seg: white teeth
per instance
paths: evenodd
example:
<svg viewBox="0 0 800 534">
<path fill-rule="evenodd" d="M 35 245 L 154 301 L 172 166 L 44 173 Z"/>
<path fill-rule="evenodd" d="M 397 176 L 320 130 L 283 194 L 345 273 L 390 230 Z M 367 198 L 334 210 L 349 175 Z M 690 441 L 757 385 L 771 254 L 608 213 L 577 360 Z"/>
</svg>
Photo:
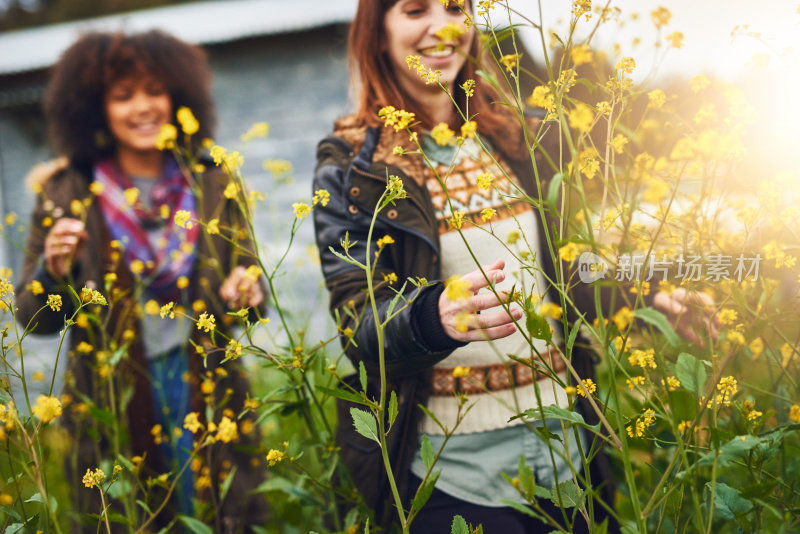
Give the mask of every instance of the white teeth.
<svg viewBox="0 0 800 534">
<path fill-rule="evenodd" d="M 421 50 L 422 54 L 429 57 L 438 58 L 446 57 L 452 54 L 455 49 L 451 46 L 447 46 L 441 49 L 434 47 Z"/>
</svg>

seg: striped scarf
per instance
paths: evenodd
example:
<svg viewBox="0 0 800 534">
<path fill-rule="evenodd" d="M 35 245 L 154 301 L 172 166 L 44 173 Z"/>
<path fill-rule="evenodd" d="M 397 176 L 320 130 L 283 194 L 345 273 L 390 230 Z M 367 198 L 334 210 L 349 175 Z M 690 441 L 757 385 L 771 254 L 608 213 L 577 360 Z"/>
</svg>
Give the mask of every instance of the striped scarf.
<svg viewBox="0 0 800 534">
<path fill-rule="evenodd" d="M 181 276 L 190 276 L 196 256 L 196 243 L 199 233 L 199 227 L 196 223 L 184 229 L 173 222 L 175 213 L 180 210 L 188 211 L 193 219 L 197 219 L 196 198 L 189 184 L 175 161 L 170 158 L 166 163 L 162 176 L 152 188 L 150 209 L 146 209 L 139 199 L 131 205 L 124 191 L 133 188 L 132 180 L 119 171 L 112 159 L 97 164 L 94 169 L 94 180 L 105 186 L 98 198 L 103 215 L 113 239 L 123 246 L 125 264 L 130 266 L 138 259 L 143 268 L 140 277 L 145 281 L 147 293 L 163 304 L 180 299 L 177 281 Z M 154 248 L 148 236 L 148 231 L 160 231 L 159 247 Z"/>
</svg>

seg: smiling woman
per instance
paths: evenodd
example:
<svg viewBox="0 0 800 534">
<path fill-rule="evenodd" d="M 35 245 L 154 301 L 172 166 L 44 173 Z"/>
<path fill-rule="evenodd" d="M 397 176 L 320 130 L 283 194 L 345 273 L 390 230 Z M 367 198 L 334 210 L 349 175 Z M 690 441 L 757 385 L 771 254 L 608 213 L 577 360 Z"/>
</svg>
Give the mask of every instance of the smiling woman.
<svg viewBox="0 0 800 534">
<path fill-rule="evenodd" d="M 215 532 L 237 532 L 266 520 L 264 498 L 247 494 L 264 480 L 263 461 L 240 448 L 256 449 L 258 431 L 237 432 L 237 423 L 250 430 L 256 425 L 250 416 L 231 421 L 241 412 L 250 387 L 234 361 L 221 368 L 228 328 L 222 319 L 230 312 L 263 305 L 264 292 L 256 277 L 245 274 L 255 260 L 240 210 L 222 194 L 231 178 L 202 157 L 190 171 L 171 154 L 158 149 L 163 130 L 182 131 L 195 150 L 211 133 L 214 122 L 209 70 L 202 50 L 159 31 L 137 34 L 90 33 L 77 40 L 56 64 L 46 96 L 45 110 L 54 143 L 63 156 L 62 163 L 30 178 L 38 196 L 26 249 L 25 278 L 17 300 L 21 324 L 35 324 L 34 333 L 52 333 L 64 330 L 67 317 L 70 354 L 65 393 L 90 409 L 65 409 L 64 423 L 76 443 L 64 466 L 73 485 L 75 520 L 105 509 L 124 510 L 132 525 L 170 528 L 181 516 L 196 517 L 215 525 Z M 85 474 L 122 457 L 138 476 L 161 480 L 166 489 L 139 484 L 139 491 L 125 491 L 102 503 L 99 493 L 84 491 Z M 193 437 L 199 426 L 216 432 L 202 461 Z M 199 226 L 213 215 L 218 228 L 232 229 L 236 238 L 204 235 Z M 86 310 L 74 296 L 78 292 L 99 305 Z M 70 532 L 97 531 L 96 525 L 73 525 Z M 221 482 L 235 474 L 236 482 L 223 492 Z M 206 333 L 213 330 L 222 335 L 209 339 Z M 204 359 L 196 356 L 197 351 L 209 350 Z M 136 502 L 147 503 L 138 512 Z M 44 306 L 56 299 L 59 306 Z"/>
</svg>

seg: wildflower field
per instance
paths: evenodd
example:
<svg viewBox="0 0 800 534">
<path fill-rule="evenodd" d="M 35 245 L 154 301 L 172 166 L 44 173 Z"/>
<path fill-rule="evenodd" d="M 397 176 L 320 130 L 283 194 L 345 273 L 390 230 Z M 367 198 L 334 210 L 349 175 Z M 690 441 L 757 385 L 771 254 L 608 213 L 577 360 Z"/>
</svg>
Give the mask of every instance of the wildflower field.
<svg viewBox="0 0 800 534">
<path fill-rule="evenodd" d="M 736 84 L 689 72 L 658 85 L 637 66 L 637 53 L 660 58 L 681 50 L 685 37 L 666 6 L 638 15 L 588 0 L 575 1 L 557 28 L 542 27 L 536 4 L 512 1 L 478 0 L 463 21 L 480 29 L 486 67 L 479 70 L 523 128 L 539 195 L 533 198 L 519 188 L 501 193 L 505 199 L 527 201 L 546 224 L 542 238 L 558 268 L 549 299 L 522 286 L 503 304 L 525 312 L 518 325 L 528 341 L 546 340 L 566 365 L 569 406 L 524 406 L 518 411 L 528 424 L 544 419 L 560 421 L 563 430 L 589 437 L 576 440 L 583 465 L 571 463 L 565 439 L 533 428 L 557 456 L 568 460 L 571 477 L 554 487 L 541 487 L 524 461 L 506 478 L 526 503 L 508 504 L 551 524 L 554 532 L 570 532 L 573 524 L 589 522 L 592 532 L 607 532 L 608 524 L 594 522 L 600 486 L 613 482 L 616 495 L 611 512 L 625 532 L 794 532 L 800 530 L 800 383 L 800 282 L 796 140 L 768 125 L 791 120 L 792 114 L 764 116 L 777 99 L 794 100 L 792 86 L 766 96 L 758 91 L 781 83 L 774 73 L 798 68 L 798 52 L 773 48 L 767 35 L 741 26 L 731 36 L 765 44 L 748 77 Z M 6 319 L 2 327 L 0 409 L 0 521 L 5 532 L 67 532 L 69 520 L 79 514 L 103 532 L 150 532 L 154 517 L 188 471 L 199 496 L 194 517 L 178 516 L 164 531 L 214 532 L 214 504 L 201 498 L 210 483 L 207 453 L 214 442 L 237 443 L 242 436 L 259 436 L 259 454 L 270 518 L 260 532 L 377 532 L 375 521 L 341 463 L 334 437 L 337 425 L 353 425 L 364 437 L 379 442 L 388 466 L 387 440 L 397 415 L 397 400 L 383 379 L 380 394 L 367 396 L 365 370 L 351 367 L 342 347 L 353 341 L 354 329 L 331 319 L 328 336 L 306 329 L 307 311 L 328 309 L 322 292 L 315 303 L 296 300 L 288 258 L 302 225 L 309 225 L 314 208 L 328 204 L 330 193 L 319 189 L 293 204 L 284 251 L 265 241 L 239 251 L 255 260 L 246 275 L 266 281 L 269 314 L 245 308 L 221 318 L 210 315 L 201 301 L 146 305 L 140 314 L 190 323 L 218 341 L 217 324 L 238 324 L 219 368 L 184 377 L 199 384 L 209 405 L 187 416 L 182 428 L 152 428 L 155 442 L 191 433 L 195 449 L 186 465 L 158 476 L 143 476 L 124 427 L 132 390 L 121 370 L 131 341 L 125 330 L 78 346 L 72 355 L 60 343 L 53 357 L 61 370 L 69 358 L 91 359 L 96 393 L 90 398 L 71 398 L 54 389 L 55 378 L 26 374 L 25 347 L 34 325 L 16 322 L 14 273 L 3 270 L 0 296 Z M 256 236 L 252 214 L 268 205 L 261 192 L 250 190 L 240 170 L 249 140 L 268 135 L 267 125 L 259 122 L 242 135 L 242 147 L 222 147 L 207 139 L 203 150 L 230 175 L 223 199 L 235 201 L 248 223 L 245 228 L 228 228 L 212 215 L 194 220 L 182 211 L 165 214 L 174 224 L 239 243 L 242 235 Z M 378 257 L 395 244 L 392 235 L 369 235 L 366 258 L 353 258 L 347 238 L 336 251 L 341 260 L 364 270 L 370 283 L 365 305 L 344 310 L 357 328 L 365 314 L 376 314 L 375 291 L 388 285 L 396 291 L 393 311 L 410 305 L 412 290 L 430 282 L 373 276 Z M 64 318 L 61 341 L 74 330 L 105 324 L 118 301 L 112 270 L 99 288 L 72 287 L 73 314 Z M 78 489 L 67 484 L 63 465 L 75 451 L 69 434 L 59 423 L 68 410 L 82 423 L 78 430 L 109 443 Z M 188 177 L 202 171 L 200 156 L 187 149 L 197 126 L 191 111 L 183 107 L 158 139 L 162 149 L 172 151 Z M 390 472 L 397 522 L 405 532 L 435 486 L 437 453 L 423 437 L 422 450 L 428 473 L 411 503 L 402 503 Z M 226 361 L 243 360 L 253 391 L 240 414 L 224 408 Z M 414 114 L 389 106 L 379 111 L 386 128 L 408 132 L 410 147 L 397 147 L 396 154 L 426 158 Z M 460 147 L 469 138 L 490 154 L 467 104 L 459 132 L 442 123 L 430 132 L 436 144 Z M 542 272 L 525 227 L 507 235 L 492 234 L 531 272 Z M 678 296 L 706 320 L 690 326 L 683 317 L 672 322 L 657 310 L 652 297 L 659 291 Z M 593 38 L 639 20 L 648 31 L 637 46 L 597 47 Z M 596 351 L 597 379 L 581 377 L 569 361 L 577 343 Z M 406 195 L 402 179 L 388 175 L 386 190 L 375 210 L 373 222 L 391 205 L 402 206 Z M 590 480 L 586 467 L 601 449 L 611 456 L 614 481 Z M 470 214 L 452 208 L 449 224 L 459 231 L 477 217 L 491 222 L 493 209 Z M 89 196 L 69 207 L 78 219 L 103 191 L 96 183 Z M 431 84 L 439 84 L 437 74 L 409 55 L 408 66 Z M 349 420 L 335 420 L 338 398 L 358 403 Z M 598 424 L 588 424 L 574 404 L 587 398 Z M 78 492 L 93 492 L 97 509 L 79 509 Z M 236 469 L 219 472 L 223 494 L 236 482 Z M 481 532 L 481 528 L 454 517 L 453 533 Z M 444 43 L 456 38 L 465 26 L 451 25 L 437 33 Z M 46 394 L 35 398 L 27 392 L 31 381 L 51 384 Z M 280 183 L 291 167 L 272 160 L 268 167 Z M 472 96 L 475 81 L 440 90 Z M 579 309 L 574 295 L 589 292 L 595 309 Z M 19 240 L 13 213 L 5 217 L 6 236 Z M 478 188 L 490 190 L 496 177 L 486 173 L 475 179 Z M 546 500 L 559 507 L 563 517 L 550 517 L 540 506 Z M 46 308 L 57 311 L 64 306 L 61 295 L 49 295 Z M 450 279 L 446 291 L 456 300 L 466 290 Z M 564 344 L 555 341 L 548 321 L 559 322 Z M 374 323 L 380 341 L 392 315 Z M 786 5 L 786 15 L 800 23 L 800 7 Z M 190 350 L 202 362 L 209 356 L 202 345 Z M 556 173 L 550 181 L 539 180 L 546 166 Z M 466 412 L 471 400 L 463 395 L 460 405 Z M 446 191 L 448 175 L 437 176 Z M 35 280 L 27 290 L 42 293 Z"/>
</svg>

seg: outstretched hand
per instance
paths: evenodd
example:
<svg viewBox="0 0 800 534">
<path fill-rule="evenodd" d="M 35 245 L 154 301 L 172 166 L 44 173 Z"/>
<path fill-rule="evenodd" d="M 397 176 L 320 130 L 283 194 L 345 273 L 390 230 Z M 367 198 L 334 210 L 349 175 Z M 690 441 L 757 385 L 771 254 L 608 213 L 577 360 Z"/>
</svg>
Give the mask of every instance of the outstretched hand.
<svg viewBox="0 0 800 534">
<path fill-rule="evenodd" d="M 243 266 L 236 266 L 223 282 L 219 290 L 219 295 L 227 304 L 230 309 L 236 309 L 246 307 L 254 308 L 260 305 L 264 300 L 264 294 L 260 285 L 257 279 L 247 275 L 247 269 Z"/>
<path fill-rule="evenodd" d="M 523 314 L 521 309 L 512 309 L 510 313 L 503 309 L 489 313 L 480 313 L 501 305 L 501 299 L 492 292 L 479 292 L 479 290 L 488 286 L 490 280 L 494 283 L 502 282 L 505 278 L 503 270 L 505 263 L 501 258 L 492 264 L 483 266 L 483 272 L 479 269 L 465 275 L 461 279 L 469 284 L 473 295 L 465 299 L 451 300 L 447 291 L 442 292 L 439 301 L 439 314 L 442 325 L 448 336 L 455 340 L 464 342 L 499 339 L 507 336 L 517 331 L 513 321 L 521 318 Z"/>
<path fill-rule="evenodd" d="M 716 307 L 713 299 L 705 293 L 688 291 L 683 288 L 677 288 L 670 294 L 660 291 L 654 295 L 653 302 L 654 307 L 664 313 L 675 326 L 677 333 L 689 342 L 694 343 L 701 347 L 705 346 L 704 337 L 710 336 L 712 340 L 717 340 L 719 323 L 716 313 Z"/>
</svg>

